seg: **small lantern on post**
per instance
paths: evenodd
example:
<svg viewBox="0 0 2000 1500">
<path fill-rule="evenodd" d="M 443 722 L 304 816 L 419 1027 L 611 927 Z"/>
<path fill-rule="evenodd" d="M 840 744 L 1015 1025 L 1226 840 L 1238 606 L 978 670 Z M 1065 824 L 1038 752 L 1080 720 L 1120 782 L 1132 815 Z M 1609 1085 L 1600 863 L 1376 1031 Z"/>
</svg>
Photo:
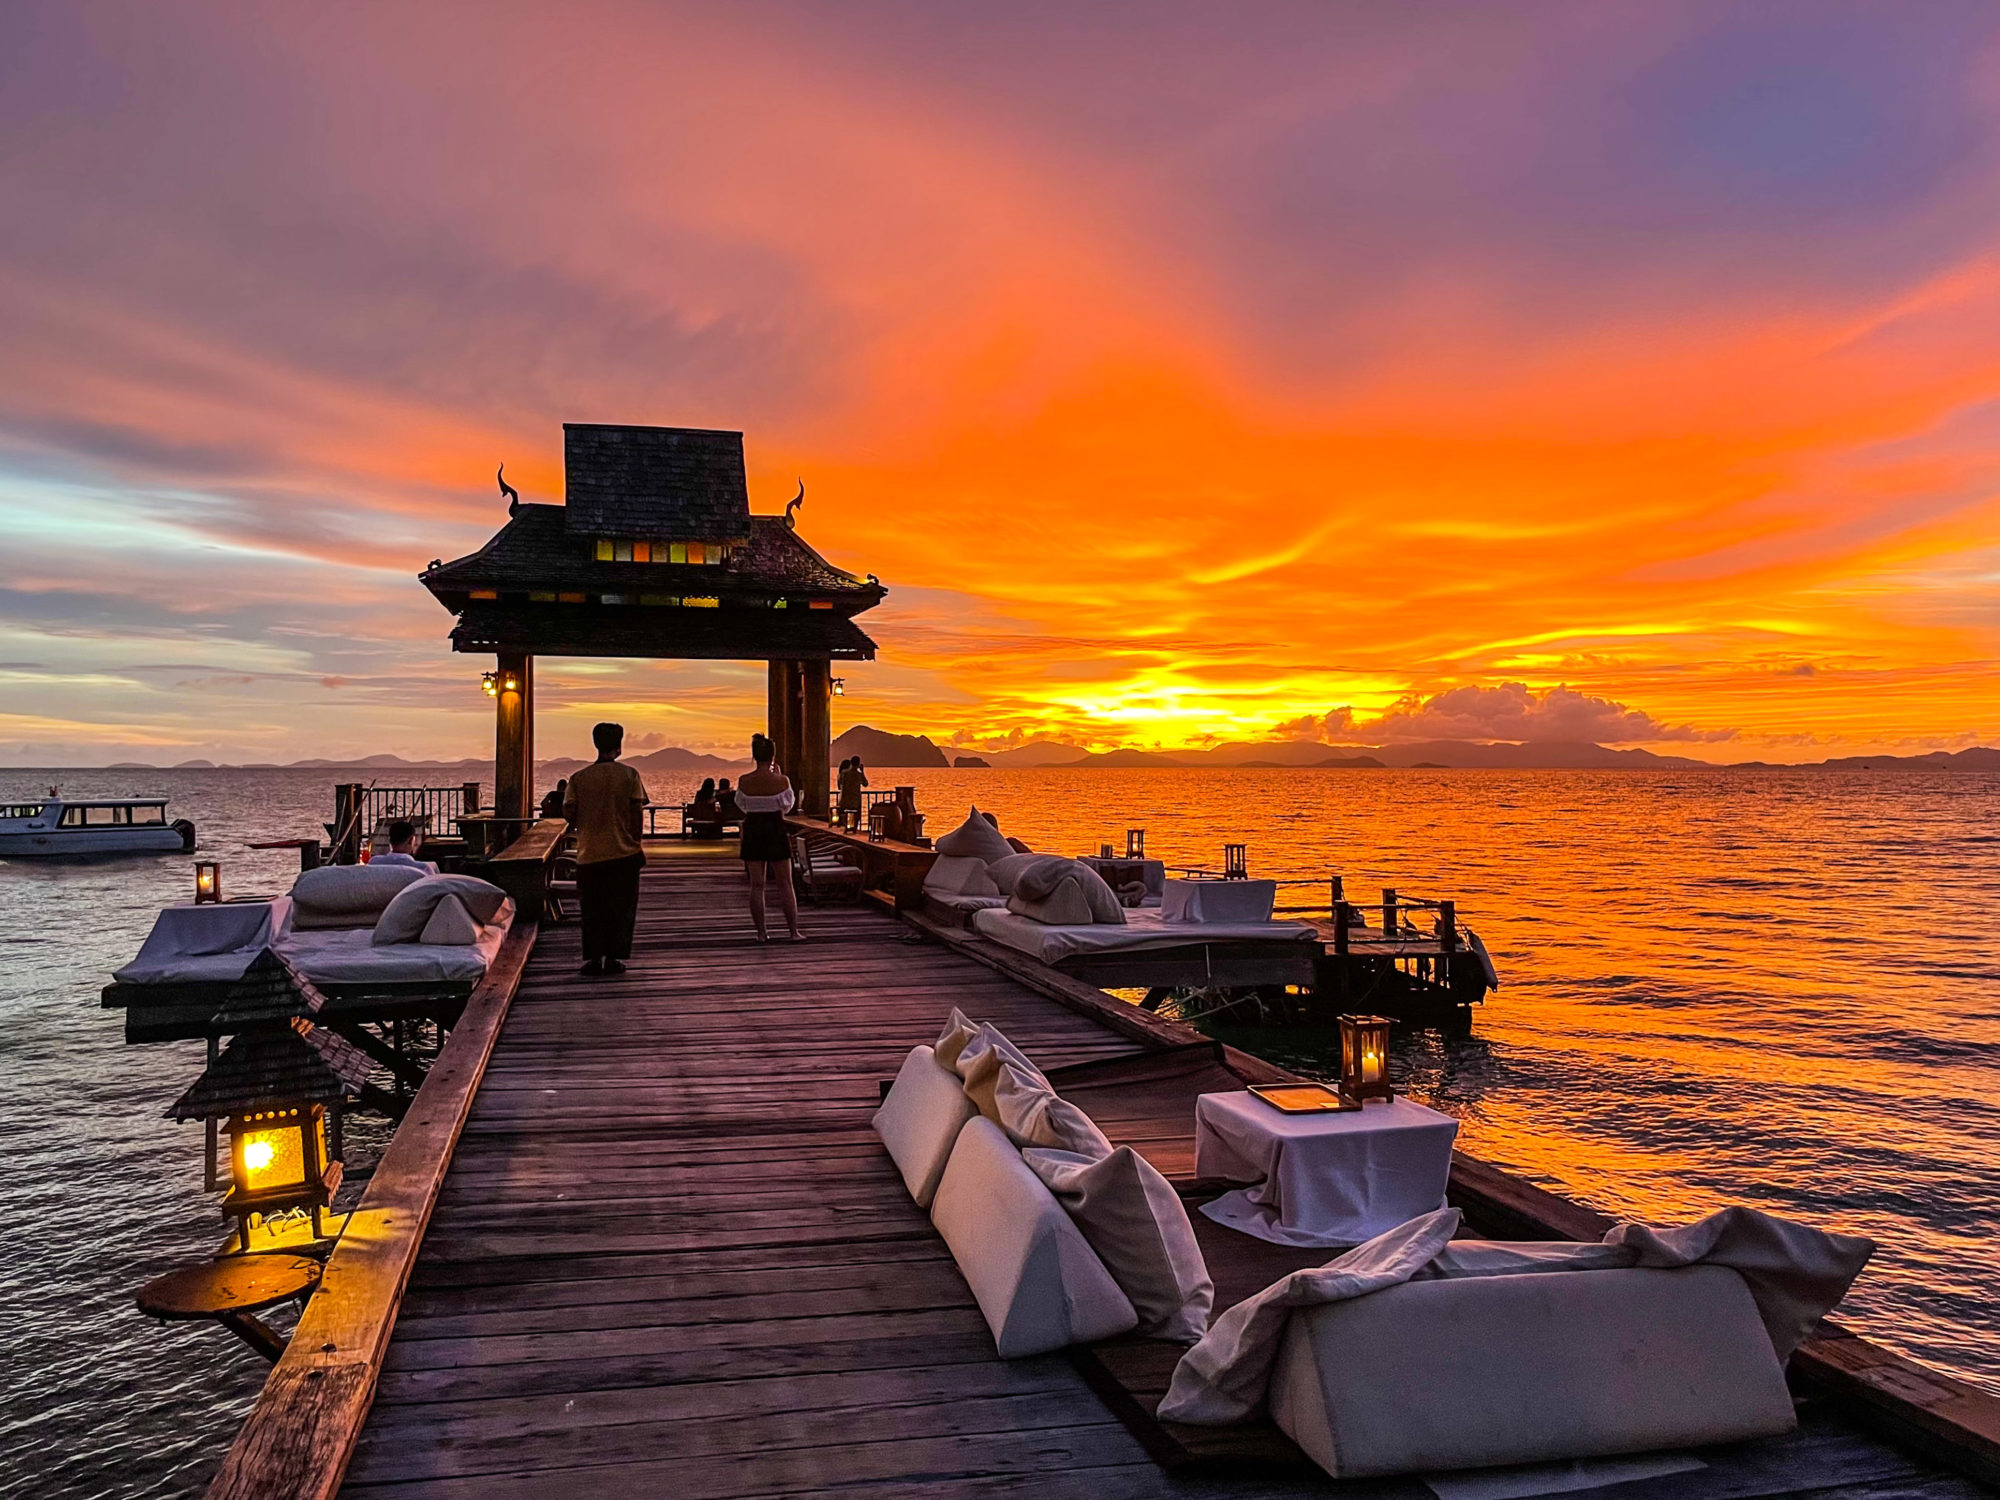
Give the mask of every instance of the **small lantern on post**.
<svg viewBox="0 0 2000 1500">
<path fill-rule="evenodd" d="M 212 861 L 196 861 L 194 865 L 194 901 L 196 905 L 217 903 L 221 902 L 220 863 Z"/>
<path fill-rule="evenodd" d="M 1247 845 L 1240 843 L 1224 843 L 1224 879 L 1247 879 Z"/>
<path fill-rule="evenodd" d="M 220 1204 L 224 1217 L 236 1221 L 241 1249 L 250 1250 L 253 1220 L 283 1210 L 309 1209 L 315 1238 L 322 1237 L 321 1217 L 341 1182 L 338 1111 L 344 1101 L 366 1091 L 370 1060 L 348 1041 L 308 1019 L 324 1005 L 322 994 L 275 951 L 266 949 L 219 995 L 215 1017 L 219 1027 L 237 1034 L 166 1113 L 173 1120 L 223 1121 L 230 1138 L 230 1188 Z M 328 1121 L 333 1125 L 334 1148 L 328 1146 Z"/>
<path fill-rule="evenodd" d="M 1126 842 L 1125 857 L 1129 859 L 1145 858 L 1145 830 L 1142 828 L 1126 829 Z"/>
<path fill-rule="evenodd" d="M 1341 1045 L 1341 1090 L 1355 1100 L 1363 1102 L 1370 1098 L 1393 1099 L 1394 1094 L 1389 1075 L 1388 1050 L 1391 1022 L 1388 1018 L 1368 1015 L 1344 1015 L 1339 1018 Z"/>
</svg>

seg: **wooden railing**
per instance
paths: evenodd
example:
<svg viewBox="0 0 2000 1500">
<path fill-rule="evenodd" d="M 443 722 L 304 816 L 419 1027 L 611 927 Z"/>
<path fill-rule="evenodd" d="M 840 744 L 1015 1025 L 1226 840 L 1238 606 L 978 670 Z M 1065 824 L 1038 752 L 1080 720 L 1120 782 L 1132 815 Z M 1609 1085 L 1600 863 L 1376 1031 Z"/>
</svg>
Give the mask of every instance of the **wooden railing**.
<svg viewBox="0 0 2000 1500">
<path fill-rule="evenodd" d="M 401 1300 L 451 1158 L 537 935 L 534 912 L 521 912 L 413 1101 L 333 1250 L 317 1287 L 207 1494 L 208 1500 L 330 1500 L 337 1493 L 366 1418 Z"/>
</svg>

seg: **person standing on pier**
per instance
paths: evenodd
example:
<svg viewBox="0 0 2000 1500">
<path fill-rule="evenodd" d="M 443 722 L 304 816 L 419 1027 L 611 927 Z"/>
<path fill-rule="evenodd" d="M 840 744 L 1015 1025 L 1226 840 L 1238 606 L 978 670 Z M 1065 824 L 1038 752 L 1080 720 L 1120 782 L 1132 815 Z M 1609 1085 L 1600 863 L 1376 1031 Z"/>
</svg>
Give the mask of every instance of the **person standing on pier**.
<svg viewBox="0 0 2000 1500">
<path fill-rule="evenodd" d="M 562 811 L 577 836 L 577 888 L 581 908 L 582 972 L 591 975 L 622 973 L 630 955 L 644 855 L 640 842 L 648 793 L 637 771 L 621 763 L 623 725 L 608 722 L 595 725 L 591 734 L 598 753 L 596 762 L 570 777 Z"/>
<path fill-rule="evenodd" d="M 751 742 L 755 770 L 741 778 L 736 798 L 742 811 L 741 856 L 745 866 L 750 908 L 758 942 L 767 942 L 765 888 L 766 876 L 775 881 L 791 939 L 800 940 L 796 893 L 792 882 L 789 834 L 783 819 L 796 803 L 789 779 L 775 766 L 775 746 L 767 736 L 757 733 Z"/>
</svg>

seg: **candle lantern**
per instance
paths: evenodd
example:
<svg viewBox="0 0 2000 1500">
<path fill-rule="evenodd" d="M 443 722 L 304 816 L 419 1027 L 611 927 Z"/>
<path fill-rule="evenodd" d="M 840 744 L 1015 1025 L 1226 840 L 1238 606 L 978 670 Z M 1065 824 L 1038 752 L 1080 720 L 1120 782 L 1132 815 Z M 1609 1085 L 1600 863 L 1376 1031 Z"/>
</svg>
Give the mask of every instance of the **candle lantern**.
<svg viewBox="0 0 2000 1500">
<path fill-rule="evenodd" d="M 220 866 L 218 861 L 196 861 L 194 867 L 194 901 L 196 905 L 221 902 Z"/>
<path fill-rule="evenodd" d="M 338 1146 L 338 1111 L 343 1101 L 362 1092 L 370 1069 L 367 1057 L 342 1038 L 296 1013 L 284 1021 L 264 1017 L 290 1009 L 317 1010 L 319 994 L 285 965 L 260 962 L 254 984 L 239 981 L 240 1005 L 247 1025 L 167 1113 L 175 1120 L 223 1120 L 230 1140 L 230 1186 L 220 1205 L 225 1218 L 236 1220 L 242 1250 L 250 1250 L 252 1221 L 276 1212 L 303 1209 L 311 1212 L 314 1237 L 322 1235 L 321 1217 L 343 1178 Z M 335 1145 L 329 1150 L 329 1105 Z"/>
<path fill-rule="evenodd" d="M 1135 859 L 1145 857 L 1145 830 L 1141 828 L 1126 830 L 1126 857 Z"/>
<path fill-rule="evenodd" d="M 1344 1015 L 1339 1018 L 1341 1045 L 1341 1088 L 1348 1096 L 1358 1101 L 1374 1098 L 1390 1099 L 1394 1097 L 1388 1069 L 1388 1049 L 1391 1021 L 1381 1016 Z"/>
<path fill-rule="evenodd" d="M 1247 879 L 1247 845 L 1239 843 L 1224 843 L 1224 879 Z"/>
<path fill-rule="evenodd" d="M 868 836 L 871 842 L 882 842 L 886 840 L 886 822 L 888 811 L 888 804 L 879 800 L 868 809 Z"/>
</svg>

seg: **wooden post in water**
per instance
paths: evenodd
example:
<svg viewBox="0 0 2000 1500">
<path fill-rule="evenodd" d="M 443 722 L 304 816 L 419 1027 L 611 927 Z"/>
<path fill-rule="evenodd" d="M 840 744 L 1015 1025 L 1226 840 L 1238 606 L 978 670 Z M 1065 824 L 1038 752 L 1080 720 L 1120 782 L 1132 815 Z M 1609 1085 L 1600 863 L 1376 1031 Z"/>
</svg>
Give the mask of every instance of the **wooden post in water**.
<svg viewBox="0 0 2000 1500">
<path fill-rule="evenodd" d="M 533 810 L 533 766 L 534 762 L 532 656 L 521 652 L 498 653 L 498 691 L 496 695 L 495 813 L 499 818 L 529 818 Z"/>
<path fill-rule="evenodd" d="M 798 796 L 798 810 L 807 817 L 826 819 L 829 813 L 830 714 L 831 682 L 829 660 L 816 659 L 798 662 L 800 681 L 800 718 L 796 765 L 785 765 Z"/>
</svg>

